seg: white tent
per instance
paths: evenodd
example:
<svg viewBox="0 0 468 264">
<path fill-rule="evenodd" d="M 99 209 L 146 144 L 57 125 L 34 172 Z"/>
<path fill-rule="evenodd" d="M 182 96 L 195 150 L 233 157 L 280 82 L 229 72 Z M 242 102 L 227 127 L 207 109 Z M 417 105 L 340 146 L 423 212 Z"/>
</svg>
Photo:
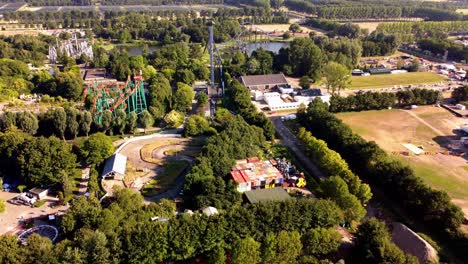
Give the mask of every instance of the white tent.
<svg viewBox="0 0 468 264">
<path fill-rule="evenodd" d="M 218 210 L 214 207 L 208 206 L 210 207 L 207 207 L 203 209 L 202 210 L 202 211 L 205 215 L 210 216 L 214 215 L 219 214 Z"/>
</svg>

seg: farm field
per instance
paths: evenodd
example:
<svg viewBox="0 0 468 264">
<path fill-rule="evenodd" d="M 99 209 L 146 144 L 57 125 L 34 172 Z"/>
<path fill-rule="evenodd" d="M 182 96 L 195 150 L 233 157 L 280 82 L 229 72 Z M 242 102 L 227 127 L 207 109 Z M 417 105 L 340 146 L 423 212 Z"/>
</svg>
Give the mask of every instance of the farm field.
<svg viewBox="0 0 468 264">
<path fill-rule="evenodd" d="M 270 32 L 276 31 L 278 32 L 282 31 L 283 32 L 289 31 L 290 24 L 258 24 L 260 25 L 255 25 L 255 27 L 259 28 L 265 31 Z M 310 29 L 305 27 L 301 26 L 301 30 L 302 28 L 303 32 L 307 32 L 311 31 Z"/>
<path fill-rule="evenodd" d="M 442 152 L 447 150 L 443 147 L 455 137 L 453 130 L 467 122 L 454 116 L 444 109 L 431 106 L 424 106 L 410 111 L 417 116 L 415 117 L 403 110 L 390 110 L 344 113 L 336 114 L 339 118 L 352 127 L 353 131 L 361 135 L 367 140 L 373 140 L 389 153 L 394 153 L 394 157 L 411 166 L 417 175 L 432 187 L 446 191 L 455 203 L 463 209 L 464 213 L 468 216 L 468 181 L 467 160 L 462 157 L 441 154 L 416 156 L 416 155 L 405 156 L 396 154 L 408 150 L 401 144 L 410 143 L 417 146 L 423 146 L 425 152 Z"/>
<path fill-rule="evenodd" d="M 392 87 L 396 85 L 404 85 L 431 84 L 436 83 L 447 80 L 446 78 L 440 75 L 434 73 L 428 72 L 417 72 L 413 73 L 391 74 L 376 75 L 370 76 L 352 76 L 351 79 L 352 81 L 348 89 L 364 89 L 383 88 Z"/>
</svg>

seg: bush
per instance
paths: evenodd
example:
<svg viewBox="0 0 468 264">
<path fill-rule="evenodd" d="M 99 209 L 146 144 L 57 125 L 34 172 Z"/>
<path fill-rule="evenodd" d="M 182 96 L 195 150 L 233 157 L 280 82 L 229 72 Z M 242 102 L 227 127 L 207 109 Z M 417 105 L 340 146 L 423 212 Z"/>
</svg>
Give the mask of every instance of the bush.
<svg viewBox="0 0 468 264">
<path fill-rule="evenodd" d="M 4 200 L 0 199 L 0 213 L 1 213 L 5 212 L 6 208 L 6 206 Z"/>
<path fill-rule="evenodd" d="M 44 205 L 45 204 L 45 200 L 40 200 L 38 201 L 33 204 L 35 208 L 36 207 L 40 207 Z"/>
<path fill-rule="evenodd" d="M 167 114 L 166 115 L 164 118 L 164 120 L 169 128 L 176 128 L 183 124 L 184 118 L 184 114 L 180 112 L 173 110 Z"/>
</svg>

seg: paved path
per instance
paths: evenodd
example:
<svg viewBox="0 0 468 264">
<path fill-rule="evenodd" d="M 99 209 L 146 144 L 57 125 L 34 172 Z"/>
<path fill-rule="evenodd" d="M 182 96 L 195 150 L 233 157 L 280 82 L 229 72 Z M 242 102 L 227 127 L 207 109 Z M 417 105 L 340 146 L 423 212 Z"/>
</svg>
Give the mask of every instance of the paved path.
<svg viewBox="0 0 468 264">
<path fill-rule="evenodd" d="M 87 191 L 88 187 L 90 171 L 90 167 L 85 167 L 87 168 L 82 169 L 82 175 L 81 180 L 79 186 L 78 195 L 85 195 Z"/>
<path fill-rule="evenodd" d="M 327 178 L 312 161 L 305 155 L 300 147 L 301 145 L 300 141 L 297 138 L 285 125 L 281 120 L 279 116 L 277 117 L 270 117 L 274 124 L 277 132 L 281 137 L 281 144 L 290 148 L 294 153 L 297 158 L 305 169 L 315 177 L 320 179 Z"/>
<path fill-rule="evenodd" d="M 409 110 L 405 110 L 401 109 L 400 110 L 407 113 L 413 117 L 417 120 L 425 125 L 431 129 L 435 133 L 439 136 L 445 136 L 445 134 L 433 126 L 428 123 L 424 120 L 418 116 L 413 112 Z"/>
</svg>

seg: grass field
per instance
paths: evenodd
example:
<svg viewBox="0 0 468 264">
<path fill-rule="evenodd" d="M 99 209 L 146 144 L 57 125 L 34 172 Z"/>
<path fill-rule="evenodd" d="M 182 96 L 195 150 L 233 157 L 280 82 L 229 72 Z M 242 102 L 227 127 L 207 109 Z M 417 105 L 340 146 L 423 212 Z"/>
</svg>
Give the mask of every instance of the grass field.
<svg viewBox="0 0 468 264">
<path fill-rule="evenodd" d="M 468 9 L 457 9 L 456 12 L 466 15 L 468 15 Z"/>
<path fill-rule="evenodd" d="M 167 190 L 173 187 L 175 183 L 178 176 L 189 166 L 189 162 L 181 160 L 182 161 L 173 161 L 167 162 L 164 166 L 164 171 L 156 177 L 146 184 L 142 190 L 142 194 L 149 197 L 154 196 Z"/>
<path fill-rule="evenodd" d="M 381 88 L 392 87 L 396 85 L 406 85 L 427 84 L 431 84 L 447 80 L 446 78 L 440 75 L 434 73 L 426 72 L 416 72 L 414 73 L 392 74 L 375 75 L 367 76 L 352 76 L 351 79 L 352 81 L 349 89 L 364 89 Z"/>
<path fill-rule="evenodd" d="M 464 120 L 454 116 L 444 109 L 431 106 L 424 106 L 411 111 L 431 126 L 445 134 L 441 138 L 433 129 L 404 111 L 398 110 L 368 111 L 363 112 L 341 113 L 336 115 L 347 124 L 351 126 L 354 132 L 358 133 L 366 139 L 375 141 L 381 147 L 388 152 L 399 152 L 408 150 L 401 145 L 405 143 L 410 143 L 418 146 L 422 145 L 425 151 L 435 151 L 437 152 L 446 150 L 442 143 L 441 139 L 448 139 L 454 136 L 453 130 L 463 124 Z M 468 184 L 467 161 L 461 157 L 438 154 L 436 155 L 422 155 L 418 156 L 412 155 L 408 156 L 392 155 L 396 158 L 409 165 L 421 179 L 429 185 L 437 189 L 446 191 L 452 199 L 454 203 L 461 207 L 464 211 L 465 215 L 468 215 Z"/>
</svg>

